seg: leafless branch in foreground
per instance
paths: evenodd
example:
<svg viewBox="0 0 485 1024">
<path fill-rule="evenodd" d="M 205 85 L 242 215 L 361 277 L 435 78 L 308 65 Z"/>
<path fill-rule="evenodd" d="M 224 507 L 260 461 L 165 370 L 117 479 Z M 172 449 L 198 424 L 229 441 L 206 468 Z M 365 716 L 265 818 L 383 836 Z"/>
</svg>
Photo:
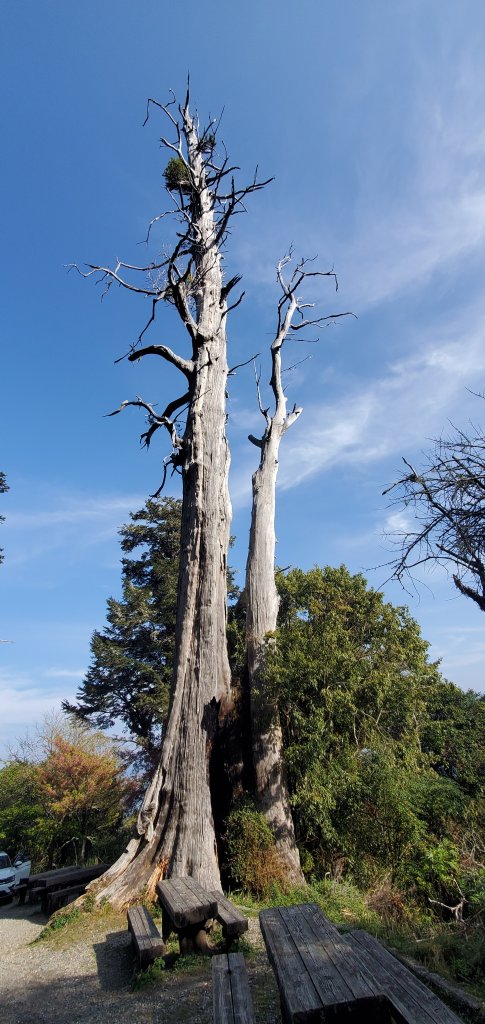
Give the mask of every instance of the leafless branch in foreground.
<svg viewBox="0 0 485 1024">
<path fill-rule="evenodd" d="M 420 471 L 403 458 L 407 473 L 384 491 L 384 495 L 392 494 L 390 507 L 398 509 L 403 515 L 403 527 L 390 535 L 399 550 L 396 559 L 389 563 L 392 570 L 391 577 L 404 584 L 405 580 L 414 580 L 417 567 L 442 565 L 451 573 L 454 584 L 460 593 L 472 599 L 481 610 L 485 612 L 485 435 L 482 429 L 472 425 L 470 434 L 454 427 L 454 435 L 437 439 L 432 450 L 425 456 L 424 468 Z"/>
</svg>

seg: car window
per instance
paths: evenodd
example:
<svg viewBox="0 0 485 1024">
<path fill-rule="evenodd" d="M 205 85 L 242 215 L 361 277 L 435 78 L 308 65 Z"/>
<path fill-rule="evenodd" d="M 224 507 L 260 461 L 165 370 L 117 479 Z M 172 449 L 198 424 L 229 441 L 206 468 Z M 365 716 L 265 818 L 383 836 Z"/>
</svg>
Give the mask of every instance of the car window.
<svg viewBox="0 0 485 1024">
<path fill-rule="evenodd" d="M 9 857 L 5 854 L 0 854 L 0 869 L 3 868 L 7 868 L 11 866 Z"/>
</svg>

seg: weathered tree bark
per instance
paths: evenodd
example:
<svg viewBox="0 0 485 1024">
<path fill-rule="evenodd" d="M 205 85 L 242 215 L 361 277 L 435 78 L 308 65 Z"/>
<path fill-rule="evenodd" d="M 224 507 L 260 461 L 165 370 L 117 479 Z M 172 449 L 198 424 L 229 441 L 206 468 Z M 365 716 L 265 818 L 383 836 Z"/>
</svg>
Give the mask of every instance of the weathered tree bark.
<svg viewBox="0 0 485 1024">
<path fill-rule="evenodd" d="M 297 291 L 306 277 L 321 275 L 307 270 L 305 260 L 298 263 L 289 282 L 284 279 L 284 269 L 293 256 L 291 252 L 278 265 L 277 274 L 282 293 L 278 306 L 277 330 L 271 347 L 272 371 L 270 383 L 274 400 L 273 416 L 262 405 L 258 378 L 257 382 L 259 407 L 266 421 L 266 427 L 262 438 L 248 437 L 260 450 L 260 463 L 252 479 L 252 513 L 245 585 L 247 677 L 250 699 L 253 761 L 256 799 L 275 837 L 277 850 L 292 883 L 304 883 L 291 813 L 284 767 L 282 730 L 275 698 L 268 690 L 264 676 L 264 657 L 267 635 L 276 629 L 279 601 L 275 580 L 275 497 L 280 443 L 284 434 L 300 415 L 303 409 L 295 407 L 287 414 L 287 401 L 282 384 L 281 349 L 289 334 L 311 324 L 318 326 L 332 317 L 306 319 L 302 311 L 310 306 L 298 298 Z"/>
<path fill-rule="evenodd" d="M 177 131 L 178 144 L 164 143 L 177 154 L 167 167 L 166 180 L 184 229 L 171 256 L 161 264 L 148 268 L 152 275 L 163 266 L 167 282 L 157 290 L 135 288 L 119 279 L 119 269 L 95 268 L 122 285 L 152 297 L 152 323 L 160 298 L 173 303 L 192 340 L 192 358 L 187 361 L 162 344 L 132 349 L 130 360 L 155 353 L 178 367 L 187 379 L 188 390 L 160 415 L 142 399 L 122 404 L 143 406 L 149 414 L 149 429 L 144 436 L 147 445 L 157 427 L 166 426 L 172 439 L 171 464 L 182 472 L 183 481 L 181 549 L 173 694 L 160 764 L 146 794 L 138 820 L 140 839 L 131 841 L 126 851 L 91 891 L 118 906 L 131 902 L 144 890 L 151 891 L 161 875 L 191 875 L 209 889 L 221 888 L 209 780 L 211 752 L 218 727 L 230 704 L 230 677 L 226 640 L 227 556 L 231 511 L 228 489 L 229 451 L 225 433 L 227 364 L 226 351 L 227 295 L 240 278 L 222 284 L 221 249 L 230 215 L 247 194 L 264 186 L 256 182 L 238 191 L 233 184 L 224 196 L 220 184 L 232 168 L 215 166 L 213 154 L 215 140 L 212 130 L 201 133 L 189 110 L 188 95 L 184 108 L 179 108 L 180 123 L 163 107 Z M 178 436 L 174 411 L 187 405 L 184 435 Z"/>
</svg>

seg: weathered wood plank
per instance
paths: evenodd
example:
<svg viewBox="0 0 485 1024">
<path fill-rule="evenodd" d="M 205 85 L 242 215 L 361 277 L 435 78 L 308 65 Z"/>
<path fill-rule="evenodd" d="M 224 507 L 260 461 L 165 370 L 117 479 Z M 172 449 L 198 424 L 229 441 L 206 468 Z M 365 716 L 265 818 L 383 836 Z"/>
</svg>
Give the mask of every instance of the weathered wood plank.
<svg viewBox="0 0 485 1024">
<path fill-rule="evenodd" d="M 297 949 L 280 916 L 277 907 L 259 913 L 261 928 L 269 959 L 275 973 L 280 994 L 283 1016 L 289 1021 L 306 1018 L 297 1016 L 308 1012 L 307 1020 L 311 1020 L 311 1013 L 319 1014 L 322 1007 L 321 1000 L 311 978 L 306 971 L 302 969 L 302 962 Z"/>
<path fill-rule="evenodd" d="M 165 908 L 173 923 L 174 927 L 178 930 L 202 923 L 215 916 L 217 909 L 217 900 L 193 879 L 175 878 L 161 881 L 157 885 L 157 891 L 161 905 Z"/>
<path fill-rule="evenodd" d="M 62 889 L 49 890 L 43 889 L 41 896 L 41 911 L 51 914 L 63 904 L 69 901 L 68 897 L 72 899 L 84 893 L 86 884 L 82 883 L 77 885 L 67 887 Z"/>
<path fill-rule="evenodd" d="M 322 994 L 327 991 L 330 983 L 328 972 L 332 972 L 331 983 L 335 992 L 343 1002 L 349 1001 L 349 994 L 352 999 L 357 1000 L 373 997 L 377 994 L 370 986 L 363 974 L 353 951 L 346 940 L 323 914 L 317 904 L 307 904 L 304 913 L 299 913 L 299 907 L 282 908 L 282 915 L 299 947 L 300 954 L 318 990 Z"/>
<path fill-rule="evenodd" d="M 147 966 L 159 957 L 164 955 L 166 951 L 165 945 L 156 925 L 148 911 L 145 907 L 131 907 L 127 913 L 127 924 L 132 937 L 132 942 L 135 948 L 142 968 Z"/>
<path fill-rule="evenodd" d="M 332 1013 L 332 1021 L 371 1021 L 375 1024 L 390 1021 L 383 991 L 371 987 L 351 947 L 322 913 L 316 903 L 292 907 L 275 908 L 260 912 L 260 922 L 270 961 L 275 971 L 285 1022 L 315 1022 L 326 1019 L 326 1014 Z"/>
<path fill-rule="evenodd" d="M 461 1024 L 460 1019 L 407 968 L 390 953 L 372 936 L 360 929 L 348 934 L 348 941 L 356 953 L 368 977 L 370 984 L 385 990 L 392 1004 L 399 1012 L 406 1023 L 413 1024 Z"/>
<path fill-rule="evenodd" d="M 229 939 L 238 937 L 248 930 L 248 920 L 240 910 L 232 904 L 228 898 L 222 893 L 217 891 L 213 891 L 209 894 L 217 901 L 217 910 L 216 914 L 217 920 L 221 923 L 224 937 Z"/>
<path fill-rule="evenodd" d="M 232 994 L 230 984 L 227 958 L 227 954 L 213 956 L 212 961 L 213 1012 L 213 1020 L 214 1024 L 234 1024 L 234 1014 L 232 1004 Z"/>
<path fill-rule="evenodd" d="M 230 953 L 212 957 L 213 1001 L 213 1016 L 214 1024 L 254 1024 L 255 1020 L 253 1007 L 244 957 L 241 953 Z"/>
<path fill-rule="evenodd" d="M 234 1024 L 253 1024 L 254 1020 L 254 1011 L 245 961 L 242 953 L 237 952 L 228 954 L 228 959 L 231 987 L 234 1018 Z"/>
</svg>

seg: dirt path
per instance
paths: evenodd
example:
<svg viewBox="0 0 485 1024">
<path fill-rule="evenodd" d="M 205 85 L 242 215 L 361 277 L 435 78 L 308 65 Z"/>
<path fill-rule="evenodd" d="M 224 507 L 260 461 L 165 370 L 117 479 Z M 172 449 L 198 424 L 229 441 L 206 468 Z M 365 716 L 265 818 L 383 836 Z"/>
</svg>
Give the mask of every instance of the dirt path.
<svg viewBox="0 0 485 1024">
<path fill-rule="evenodd" d="M 107 911 L 102 918 L 84 913 L 78 921 L 51 935 L 47 941 L 31 944 L 45 925 L 46 919 L 29 906 L 15 907 L 0 907 L 0 1019 L 3 1024 L 97 1024 L 104 1019 L 122 1024 L 212 1024 L 212 999 L 210 961 L 188 972 L 165 972 L 160 982 L 132 991 L 133 959 L 124 916 Z M 257 1024 L 275 1024 L 280 1020 L 276 987 L 264 953 L 261 948 L 248 959 L 248 971 L 255 1004 Z M 260 936 L 257 920 L 250 921 L 252 941 L 260 947 Z"/>
</svg>

